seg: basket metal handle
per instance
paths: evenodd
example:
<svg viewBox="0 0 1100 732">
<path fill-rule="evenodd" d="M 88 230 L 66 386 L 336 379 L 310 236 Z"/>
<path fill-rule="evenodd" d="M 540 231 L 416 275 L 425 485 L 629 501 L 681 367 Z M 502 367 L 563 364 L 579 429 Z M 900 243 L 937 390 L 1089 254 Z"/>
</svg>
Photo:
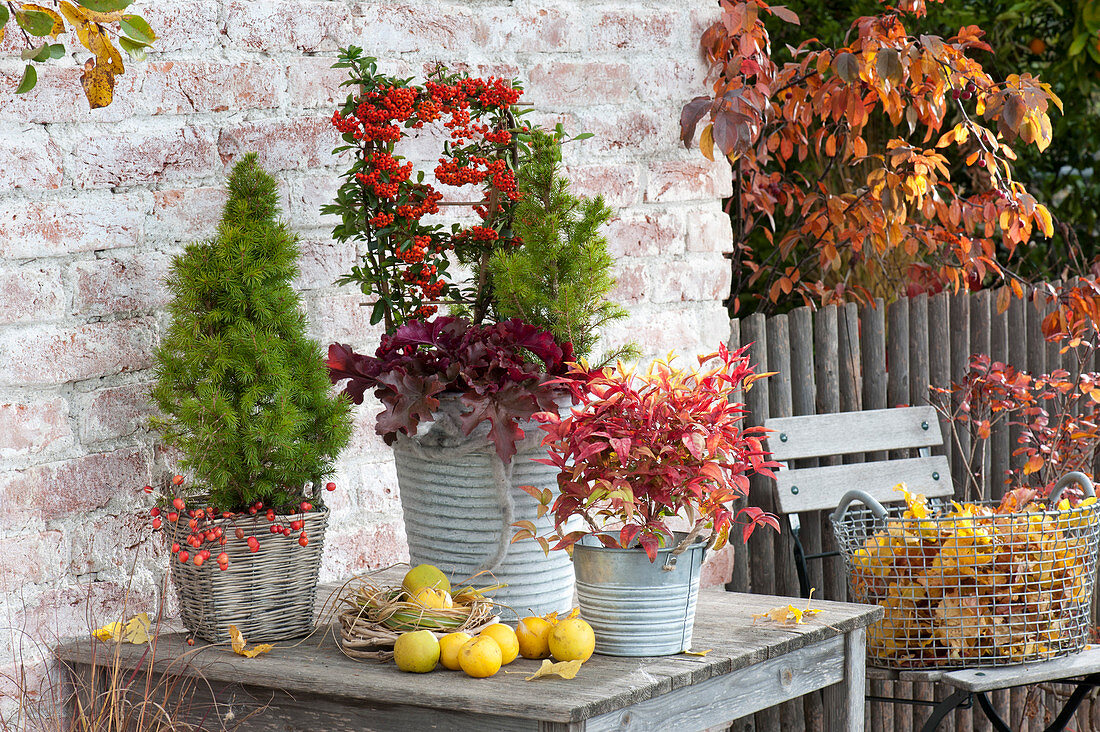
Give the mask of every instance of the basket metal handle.
<svg viewBox="0 0 1100 732">
<path fill-rule="evenodd" d="M 878 521 L 887 518 L 887 511 L 876 499 L 864 491 L 855 489 L 845 493 L 840 502 L 837 509 L 831 514 L 831 519 L 834 524 L 838 524 L 842 519 L 850 504 L 855 501 L 859 501 L 865 504 L 871 511 Z"/>
<path fill-rule="evenodd" d="M 1085 497 L 1095 497 L 1095 491 L 1092 481 L 1084 474 L 1080 472 L 1074 471 L 1066 474 L 1057 482 L 1051 492 L 1049 503 L 1053 506 L 1058 500 L 1065 488 L 1075 482 L 1080 484 L 1084 490 Z"/>
</svg>

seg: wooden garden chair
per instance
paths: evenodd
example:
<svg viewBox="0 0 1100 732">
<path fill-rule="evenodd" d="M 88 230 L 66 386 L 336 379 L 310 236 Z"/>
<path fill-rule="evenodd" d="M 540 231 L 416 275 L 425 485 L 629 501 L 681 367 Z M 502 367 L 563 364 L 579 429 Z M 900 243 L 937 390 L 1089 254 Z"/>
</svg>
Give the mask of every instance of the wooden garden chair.
<svg viewBox="0 0 1100 732">
<path fill-rule="evenodd" d="M 882 503 L 895 502 L 901 498 L 894 488 L 904 482 L 910 491 L 934 499 L 954 496 L 948 458 L 931 454 L 931 448 L 943 445 L 936 412 L 932 407 L 913 407 L 767 419 L 771 457 L 789 467 L 791 461 L 857 454 L 917 451 L 918 456 L 838 465 L 782 469 L 776 473 L 778 509 L 789 518 L 794 534 L 795 561 L 804 598 L 809 594 L 807 562 L 838 554 L 834 552 L 806 555 L 797 536 L 797 514 L 836 509 L 847 491 L 856 487 Z M 954 709 L 970 707 L 975 700 L 997 732 L 1011 732 L 1009 725 L 1001 719 L 986 696 L 987 692 L 1046 682 L 1077 683 L 1077 687 L 1047 732 L 1063 731 L 1082 700 L 1094 686 L 1100 686 L 1100 649 L 1092 649 L 1048 661 L 994 668 L 917 671 L 895 671 L 868 667 L 868 679 L 945 684 L 953 691 L 935 706 L 921 732 L 932 732 Z M 870 700 L 924 705 L 929 702 L 869 696 Z"/>
</svg>

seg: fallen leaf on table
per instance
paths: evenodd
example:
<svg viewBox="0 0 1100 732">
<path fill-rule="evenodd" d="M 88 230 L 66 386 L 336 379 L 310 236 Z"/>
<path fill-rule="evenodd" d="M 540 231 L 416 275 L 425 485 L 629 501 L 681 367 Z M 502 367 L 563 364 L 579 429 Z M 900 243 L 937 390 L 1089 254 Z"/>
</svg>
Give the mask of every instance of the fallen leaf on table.
<svg viewBox="0 0 1100 732">
<path fill-rule="evenodd" d="M 791 604 L 770 609 L 760 614 L 753 614 L 754 623 L 758 619 L 769 619 L 782 624 L 800 624 L 804 622 L 804 618 L 811 617 L 820 612 L 820 610 L 811 608 L 809 604 L 810 600 L 808 597 L 806 608 L 799 608 Z M 815 588 L 811 588 L 810 597 L 811 598 Z"/>
<path fill-rule="evenodd" d="M 123 642 L 135 644 L 144 644 L 149 642 L 151 638 L 149 631 L 151 623 L 150 619 L 147 613 L 143 612 L 128 620 L 122 630 L 122 638 Z"/>
<path fill-rule="evenodd" d="M 559 613 L 555 611 L 541 617 L 548 622 L 553 626 L 562 621 L 579 617 L 580 613 L 580 609 L 579 606 L 574 608 L 567 614 L 559 617 Z"/>
<path fill-rule="evenodd" d="M 101 641 L 109 641 L 120 637 L 122 625 L 117 620 L 93 631 L 93 636 Z"/>
<path fill-rule="evenodd" d="M 93 631 L 93 636 L 101 641 L 118 640 L 122 642 L 140 645 L 149 642 L 150 638 L 149 631 L 151 622 L 148 614 L 143 612 L 127 620 L 125 624 L 115 621 Z"/>
<path fill-rule="evenodd" d="M 709 653 L 710 653 L 712 649 L 704 649 L 706 650 L 697 651 L 689 650 L 682 653 L 686 655 L 705 657 Z"/>
<path fill-rule="evenodd" d="M 260 654 L 268 652 L 273 648 L 273 644 L 258 644 L 250 649 L 246 648 L 246 640 L 235 625 L 229 625 L 229 631 L 232 650 L 237 654 L 249 658 L 253 658 Z"/>
<path fill-rule="evenodd" d="M 542 661 L 540 668 L 532 675 L 525 678 L 526 681 L 529 681 L 553 675 L 557 675 L 564 679 L 571 679 L 575 678 L 581 667 L 582 663 L 580 660 L 567 661 L 554 663 L 547 659 Z"/>
</svg>

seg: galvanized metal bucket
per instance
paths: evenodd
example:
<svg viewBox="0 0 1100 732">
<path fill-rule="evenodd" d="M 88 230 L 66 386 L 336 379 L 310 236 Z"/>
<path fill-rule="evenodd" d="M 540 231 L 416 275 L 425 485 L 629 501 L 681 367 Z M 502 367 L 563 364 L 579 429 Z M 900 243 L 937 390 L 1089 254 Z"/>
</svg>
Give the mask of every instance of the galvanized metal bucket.
<svg viewBox="0 0 1100 732">
<path fill-rule="evenodd" d="M 595 651 L 603 655 L 636 657 L 673 655 L 690 649 L 706 540 L 699 540 L 678 556 L 671 555 L 674 547 L 684 537 L 680 534 L 670 548 L 659 550 L 656 562 L 652 562 L 641 548 L 624 549 L 606 548 L 594 537 L 585 537 L 573 547 L 573 561 L 581 615 L 593 628 L 595 635 Z"/>
<path fill-rule="evenodd" d="M 412 564 L 428 563 L 439 567 L 454 581 L 465 579 L 494 563 L 493 559 L 503 545 L 507 551 L 488 575 L 482 575 L 475 583 L 482 585 L 502 583 L 506 586 L 489 594 L 501 605 L 504 619 L 566 611 L 571 608 L 574 590 L 573 571 L 568 555 L 563 550 L 546 555 L 536 542 L 527 540 L 507 545 L 515 531 L 509 524 L 516 521 L 532 521 L 542 532 L 551 528 L 550 517 L 537 518 L 538 503 L 518 486 L 528 485 L 557 492 L 557 469 L 532 460 L 546 457 L 546 450 L 540 446 L 542 432 L 533 424 L 524 425 L 528 435 L 511 462 L 509 488 L 512 515 L 509 520 L 496 483 L 499 463 L 483 427 L 469 437 L 483 440 L 485 446 L 463 451 L 453 447 L 453 430 L 445 429 L 438 420 L 414 446 L 405 440 L 393 444 L 403 514 Z M 432 441 L 439 443 L 433 451 Z"/>
</svg>

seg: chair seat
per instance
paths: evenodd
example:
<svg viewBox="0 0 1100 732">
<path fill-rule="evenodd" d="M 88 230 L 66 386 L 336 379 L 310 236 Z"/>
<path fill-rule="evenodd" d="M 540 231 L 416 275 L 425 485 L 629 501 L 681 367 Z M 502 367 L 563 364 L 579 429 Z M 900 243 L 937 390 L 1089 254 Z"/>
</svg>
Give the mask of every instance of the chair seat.
<svg viewBox="0 0 1100 732">
<path fill-rule="evenodd" d="M 1077 653 L 1046 661 L 1018 665 L 989 668 L 963 669 L 943 673 L 940 681 L 965 691 L 982 692 L 1028 684 L 1034 684 L 1084 676 L 1100 672 L 1100 648 L 1087 648 Z"/>
<path fill-rule="evenodd" d="M 966 669 L 917 671 L 913 670 L 900 671 L 868 666 L 867 677 L 874 680 L 913 682 L 940 682 L 968 692 L 986 692 L 1019 686 L 1081 677 L 1100 672 L 1100 648 L 1087 648 L 1077 653 L 1045 661 L 1017 665 Z"/>
</svg>

